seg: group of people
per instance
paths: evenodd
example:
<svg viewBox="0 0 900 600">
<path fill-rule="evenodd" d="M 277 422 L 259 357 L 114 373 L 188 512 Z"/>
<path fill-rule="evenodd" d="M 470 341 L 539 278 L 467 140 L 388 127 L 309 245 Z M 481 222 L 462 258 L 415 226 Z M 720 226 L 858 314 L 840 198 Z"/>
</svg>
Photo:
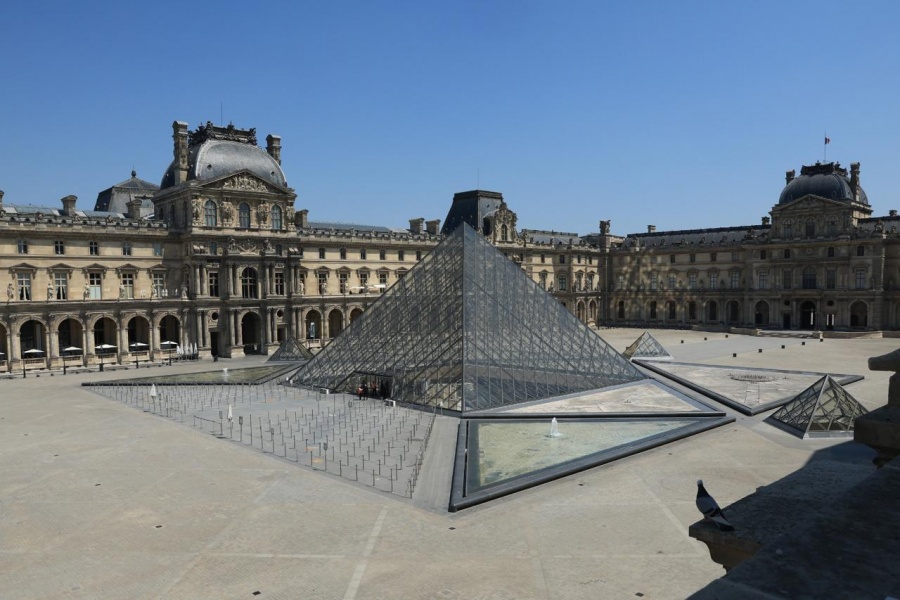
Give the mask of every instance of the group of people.
<svg viewBox="0 0 900 600">
<path fill-rule="evenodd" d="M 367 382 L 364 380 L 360 382 L 357 388 L 357 395 L 359 400 L 371 398 L 378 399 L 384 399 L 386 400 L 390 398 L 390 385 L 385 379 L 376 384 L 375 380 Z"/>
</svg>

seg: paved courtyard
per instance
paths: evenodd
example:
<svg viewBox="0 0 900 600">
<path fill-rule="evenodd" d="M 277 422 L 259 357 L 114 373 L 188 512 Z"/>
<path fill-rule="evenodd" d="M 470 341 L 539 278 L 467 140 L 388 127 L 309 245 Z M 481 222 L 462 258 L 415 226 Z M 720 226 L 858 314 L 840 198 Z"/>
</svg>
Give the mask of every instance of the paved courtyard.
<svg viewBox="0 0 900 600">
<path fill-rule="evenodd" d="M 210 431 L 167 419 L 79 387 L 82 382 L 258 365 L 258 358 L 157 368 L 0 381 L 0 595 L 4 598 L 107 598 L 462 599 L 685 598 L 725 572 L 710 559 L 705 546 L 687 537 L 687 527 L 699 518 L 693 501 L 699 477 L 723 507 L 821 457 L 866 465 L 874 453 L 843 439 L 801 440 L 762 421 L 770 412 L 751 417 L 724 409 L 737 417 L 734 423 L 616 462 L 457 513 L 333 475 L 211 435 Z M 887 339 L 805 341 L 798 338 L 758 338 L 712 333 L 653 330 L 654 335 L 678 361 L 865 375 L 847 388 L 869 410 L 886 403 L 888 373 L 867 371 L 867 358 L 896 349 L 900 341 Z M 600 334 L 618 350 L 624 350 L 643 330 L 609 329 Z M 440 487 L 442 483 L 422 480 L 419 485 Z M 447 451 L 435 442 L 428 452 Z"/>
</svg>

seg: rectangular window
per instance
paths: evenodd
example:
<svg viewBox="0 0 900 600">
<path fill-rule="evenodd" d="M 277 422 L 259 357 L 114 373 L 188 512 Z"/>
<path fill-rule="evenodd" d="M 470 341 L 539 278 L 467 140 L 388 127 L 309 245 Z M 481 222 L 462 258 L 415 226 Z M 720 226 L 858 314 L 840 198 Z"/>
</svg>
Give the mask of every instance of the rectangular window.
<svg viewBox="0 0 900 600">
<path fill-rule="evenodd" d="M 833 247 L 828 247 L 827 250 L 827 258 L 831 258 L 835 257 L 835 248 Z"/>
<path fill-rule="evenodd" d="M 320 294 L 324 295 L 327 291 L 327 273 L 323 272 L 318 272 L 317 275 L 318 290 Z"/>
<path fill-rule="evenodd" d="M 21 273 L 17 273 L 17 288 L 18 294 L 17 296 L 19 300 L 23 301 L 32 299 L 31 278 L 30 273 Z"/>
<path fill-rule="evenodd" d="M 695 263 L 696 261 L 696 255 L 695 253 L 691 253 L 689 256 L 689 262 L 691 263 Z"/>
<path fill-rule="evenodd" d="M 28 254 L 28 245 L 27 241 L 23 240 L 18 240 L 17 245 L 17 250 L 19 254 Z"/>
<path fill-rule="evenodd" d="M 208 272 L 208 295 L 211 297 L 220 297 L 219 284 L 219 272 Z"/>
<path fill-rule="evenodd" d="M 731 289 L 738 289 L 740 286 L 740 272 L 732 272 L 730 275 L 730 285 Z"/>
<path fill-rule="evenodd" d="M 546 263 L 546 255 L 542 253 L 541 255 L 540 253 L 540 262 L 542 263 Z"/>
<path fill-rule="evenodd" d="M 541 288 L 541 289 L 546 290 L 547 288 L 547 273 L 542 271 L 539 275 L 539 284 Z"/>
<path fill-rule="evenodd" d="M 565 273 L 560 273 L 557 275 L 557 279 L 558 287 L 559 291 L 567 291 L 567 283 L 568 285 L 567 276 Z"/>
<path fill-rule="evenodd" d="M 102 273 L 89 273 L 88 277 L 89 281 L 88 295 L 90 299 L 96 300 L 98 299 L 102 299 Z"/>
<path fill-rule="evenodd" d="M 386 260 L 386 252 L 384 249 L 380 249 L 382 250 L 379 250 L 379 259 L 383 261 Z"/>
<path fill-rule="evenodd" d="M 422 258 L 422 254 L 421 250 L 417 250 L 416 253 L 416 261 L 421 261 Z"/>
<path fill-rule="evenodd" d="M 348 274 L 343 272 L 339 274 L 339 278 L 340 294 L 344 294 L 348 293 Z"/>
<path fill-rule="evenodd" d="M 276 271 L 274 274 L 274 293 L 277 295 L 285 295 L 285 275 L 283 271 Z"/>
<path fill-rule="evenodd" d="M 766 260 L 767 258 L 767 251 L 765 250 L 761 250 L 759 254 L 761 260 Z"/>
<path fill-rule="evenodd" d="M 161 243 L 153 243 L 153 256 L 158 257 L 163 257 L 163 247 Z M 212 243 L 210 253 L 213 254 L 217 254 L 213 249 L 214 243 Z"/>
<path fill-rule="evenodd" d="M 68 277 L 66 273 L 62 273 L 56 272 L 54 275 L 55 299 L 60 300 L 68 300 Z"/>
<path fill-rule="evenodd" d="M 816 273 L 815 268 L 809 267 L 804 269 L 802 273 L 802 278 L 801 285 L 803 289 L 817 289 Z"/>
<path fill-rule="evenodd" d="M 674 264 L 676 261 L 676 255 L 672 254 L 669 256 L 669 260 L 670 264 Z"/>
<path fill-rule="evenodd" d="M 360 285 L 362 288 L 366 288 L 368 284 L 368 273 L 366 272 L 360 272 L 358 275 Z M 363 289 L 363 292 L 367 290 Z"/>
<path fill-rule="evenodd" d="M 382 285 L 386 286 L 388 282 L 388 273 L 386 272 L 379 272 L 378 275 L 379 280 L 379 284 Z"/>
<path fill-rule="evenodd" d="M 398 253 L 398 261 L 404 261 L 405 259 L 405 254 L 404 250 L 399 250 Z"/>
<path fill-rule="evenodd" d="M 340 248 L 339 252 L 340 260 L 346 260 L 347 257 L 346 250 L 345 248 Z"/>
<path fill-rule="evenodd" d="M 676 282 L 677 284 L 676 276 L 674 275 L 669 275 L 668 280 L 668 289 L 673 290 L 676 288 Z"/>
<path fill-rule="evenodd" d="M 592 274 L 588 274 L 587 277 L 587 291 L 593 291 L 594 289 L 594 275 Z"/>
<path fill-rule="evenodd" d="M 787 248 L 783 250 L 783 258 L 786 259 L 790 259 L 791 257 L 791 253 L 790 249 L 787 249 Z"/>
<path fill-rule="evenodd" d="M 715 252 L 711 252 L 710 255 L 710 261 L 712 262 L 716 262 L 717 260 L 717 253 Z"/>
<path fill-rule="evenodd" d="M 858 246 L 857 249 L 857 256 L 862 258 L 865 254 L 865 247 L 863 246 Z M 27 254 L 27 248 L 26 250 L 25 254 L 26 252 Z"/>
<path fill-rule="evenodd" d="M 151 295 L 154 297 L 164 297 L 166 293 L 166 280 L 164 272 L 153 272 L 151 275 Z M 216 275 L 215 284 L 216 290 L 218 293 L 218 273 L 211 273 L 210 275 Z M 210 278 L 211 289 L 214 281 Z"/>
<path fill-rule="evenodd" d="M 65 255 L 65 242 L 60 240 L 54 241 L 54 251 L 56 255 Z"/>
<path fill-rule="evenodd" d="M 326 253 L 325 248 L 320 248 L 318 249 L 319 259 L 325 259 L 326 257 Z"/>
<path fill-rule="evenodd" d="M 855 285 L 856 289 L 866 289 L 866 274 L 865 269 L 860 268 L 855 271 Z"/>
<path fill-rule="evenodd" d="M 782 272 L 782 289 L 791 289 L 792 285 L 792 273 L 790 269 L 784 269 Z"/>
<path fill-rule="evenodd" d="M 588 264 L 591 265 L 593 264 L 593 258 L 592 256 L 588 256 Z M 654 256 L 652 256 L 654 264 L 656 261 L 656 257 Z"/>
<path fill-rule="evenodd" d="M 582 257 L 579 253 L 579 255 L 577 255 L 577 263 L 580 264 L 582 263 Z"/>
<path fill-rule="evenodd" d="M 836 269 L 826 269 L 826 288 L 832 290 L 836 288 Z"/>
<path fill-rule="evenodd" d="M 736 262 L 738 261 L 740 257 L 738 252 L 732 252 L 731 255 L 731 260 L 732 262 Z"/>
<path fill-rule="evenodd" d="M 565 264 L 566 260 L 565 259 L 565 255 L 560 255 L 559 258 L 559 263 L 561 264 Z"/>
<path fill-rule="evenodd" d="M 695 273 L 689 273 L 688 289 L 691 290 L 695 290 L 697 287 L 697 274 Z"/>
<path fill-rule="evenodd" d="M 768 289 L 768 274 L 765 272 L 760 272 L 758 275 L 758 289 L 763 290 Z"/>
<path fill-rule="evenodd" d="M 362 260 L 366 260 L 367 258 L 367 253 L 366 249 L 360 249 L 360 259 Z"/>
<path fill-rule="evenodd" d="M 214 242 L 210 242 L 209 249 L 209 253 L 214 256 L 218 254 L 218 243 Z M 160 244 L 159 249 L 159 254 L 156 256 L 162 256 L 162 247 Z"/>
<path fill-rule="evenodd" d="M 90 243 L 89 241 L 89 251 L 90 255 L 94 256 L 99 255 L 99 243 L 95 241 L 91 241 Z"/>
<path fill-rule="evenodd" d="M 713 290 L 718 289 L 718 273 L 710 273 L 709 276 L 709 287 Z"/>
<path fill-rule="evenodd" d="M 122 255 L 125 256 L 131 256 L 132 254 L 132 244 L 129 242 L 124 242 L 122 245 Z"/>
<path fill-rule="evenodd" d="M 120 298 L 130 299 L 134 298 L 134 274 L 130 273 L 122 273 L 120 281 L 121 285 L 120 292 Z"/>
<path fill-rule="evenodd" d="M 655 273 L 651 273 L 650 276 L 650 290 L 656 290 L 658 286 L 658 275 Z"/>
</svg>

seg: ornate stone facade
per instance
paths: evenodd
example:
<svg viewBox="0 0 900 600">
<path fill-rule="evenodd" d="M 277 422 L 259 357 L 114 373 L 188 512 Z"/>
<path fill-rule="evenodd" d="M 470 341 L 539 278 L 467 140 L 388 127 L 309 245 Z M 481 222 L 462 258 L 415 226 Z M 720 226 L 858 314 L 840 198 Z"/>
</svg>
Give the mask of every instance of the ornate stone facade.
<svg viewBox="0 0 900 600">
<path fill-rule="evenodd" d="M 145 216 L 138 207 L 148 199 L 135 197 L 128 213 L 78 210 L 74 195 L 61 199 L 62 208 L 4 204 L 0 191 L 0 271 L 5 279 L 5 302 L 0 305 L 0 369 L 157 359 L 176 345 L 196 345 L 201 355 L 238 356 L 247 353 L 267 353 L 289 334 L 315 347 L 332 339 L 441 240 L 441 220 L 416 218 L 404 229 L 310 221 L 307 209 L 295 210 L 296 195 L 280 171 L 281 139 L 268 135 L 266 151 L 256 147 L 256 131 L 206 125 L 193 132 L 180 122 L 173 123 L 173 161 L 152 197 L 153 214 Z M 584 322 L 617 325 L 705 327 L 808 328 L 844 330 L 894 329 L 900 327 L 900 216 L 873 218 L 854 163 L 849 174 L 837 164 L 806 166 L 798 178 L 789 171 L 783 196 L 760 225 L 683 231 L 655 231 L 624 236 L 612 235 L 610 221 L 599 222 L 599 232 L 585 235 L 542 229 L 518 229 L 517 216 L 499 193 L 477 190 L 456 194 L 443 229 L 469 223 Z"/>
</svg>

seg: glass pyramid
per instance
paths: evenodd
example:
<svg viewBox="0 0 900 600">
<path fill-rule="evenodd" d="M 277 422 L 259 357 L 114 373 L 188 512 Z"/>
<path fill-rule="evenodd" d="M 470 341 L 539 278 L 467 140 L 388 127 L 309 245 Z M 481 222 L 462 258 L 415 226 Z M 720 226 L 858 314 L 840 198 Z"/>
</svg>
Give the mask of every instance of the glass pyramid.
<svg viewBox="0 0 900 600">
<path fill-rule="evenodd" d="M 310 359 L 314 356 L 312 352 L 298 340 L 291 335 L 283 341 L 275 352 L 271 356 L 267 362 L 290 362 L 305 361 Z"/>
<path fill-rule="evenodd" d="M 292 376 L 294 383 L 353 393 L 361 383 L 375 384 L 381 395 L 398 401 L 465 412 L 505 406 L 645 379 L 645 376 L 466 224 L 454 231 L 321 352 Z"/>
<path fill-rule="evenodd" d="M 656 360 L 669 360 L 673 359 L 672 355 L 668 352 L 653 335 L 646 331 L 623 352 L 624 356 L 628 358 L 632 358 Z"/>
<path fill-rule="evenodd" d="M 855 419 L 869 412 L 836 381 L 827 374 L 794 398 L 769 417 L 804 438 L 847 434 L 852 433 Z"/>
</svg>

